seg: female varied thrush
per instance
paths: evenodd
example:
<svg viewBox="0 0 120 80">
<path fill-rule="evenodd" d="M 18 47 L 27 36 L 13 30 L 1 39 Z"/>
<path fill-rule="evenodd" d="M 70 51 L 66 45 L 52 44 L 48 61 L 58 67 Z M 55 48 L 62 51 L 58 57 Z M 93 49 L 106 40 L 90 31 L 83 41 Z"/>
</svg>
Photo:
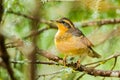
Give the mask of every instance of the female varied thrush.
<svg viewBox="0 0 120 80">
<path fill-rule="evenodd" d="M 75 27 L 73 23 L 67 18 L 62 18 L 58 20 L 56 20 L 54 21 L 58 28 L 58 30 L 55 36 L 55 44 L 58 50 L 66 55 L 69 55 L 67 56 L 72 55 L 72 56 L 76 55 L 80 56 L 87 55 L 94 58 L 98 58 L 102 57 L 98 54 L 92 49 L 93 45 L 87 38 L 79 29 Z"/>
</svg>

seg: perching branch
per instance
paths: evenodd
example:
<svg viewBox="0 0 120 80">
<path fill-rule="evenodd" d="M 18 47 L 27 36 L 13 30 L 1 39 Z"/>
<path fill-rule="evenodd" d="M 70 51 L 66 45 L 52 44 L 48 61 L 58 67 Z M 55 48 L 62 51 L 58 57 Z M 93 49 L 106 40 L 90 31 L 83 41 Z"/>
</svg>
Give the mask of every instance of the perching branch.
<svg viewBox="0 0 120 80">
<path fill-rule="evenodd" d="M 78 67 L 79 66 L 75 63 L 69 63 L 71 64 L 67 63 L 66 62 L 66 66 L 70 67 L 77 71 L 84 72 L 90 75 L 97 76 L 110 77 L 120 77 L 120 71 L 104 70 L 102 70 L 96 69 L 92 67 L 87 67 L 83 65 L 81 65 Z M 52 60 L 59 63 L 61 65 L 65 65 L 63 63 L 63 59 L 60 58 L 50 53 L 43 50 L 39 50 L 38 48 L 38 52 L 41 56 L 42 55 L 50 60 Z M 116 54 L 115 57 L 117 56 Z M 119 53 L 119 55 L 120 55 L 120 54 Z"/>
<path fill-rule="evenodd" d="M 112 71 L 116 64 L 116 58 L 120 56 L 119 52 L 118 54 L 115 54 L 103 60 L 102 60 L 95 62 L 89 64 L 81 65 L 78 67 L 77 63 L 66 63 L 66 66 L 70 67 L 77 71 L 84 72 L 87 74 L 94 76 L 98 76 L 109 77 L 120 77 L 120 71 Z M 20 64 L 23 64 L 27 62 L 27 63 L 40 64 L 55 65 L 63 65 L 61 66 L 65 65 L 63 63 L 63 59 L 58 57 L 59 56 L 56 56 L 50 53 L 40 49 L 36 49 L 38 54 L 39 54 L 45 57 L 50 60 L 54 61 L 56 62 L 48 62 L 34 61 L 35 62 L 29 61 L 11 61 L 11 63 L 18 64 L 16 63 Z M 115 58 L 115 62 L 114 65 L 111 70 L 102 70 L 94 69 L 97 67 L 86 67 L 89 65 L 97 64 L 101 64 L 108 61 L 108 60 L 112 59 Z"/>
</svg>

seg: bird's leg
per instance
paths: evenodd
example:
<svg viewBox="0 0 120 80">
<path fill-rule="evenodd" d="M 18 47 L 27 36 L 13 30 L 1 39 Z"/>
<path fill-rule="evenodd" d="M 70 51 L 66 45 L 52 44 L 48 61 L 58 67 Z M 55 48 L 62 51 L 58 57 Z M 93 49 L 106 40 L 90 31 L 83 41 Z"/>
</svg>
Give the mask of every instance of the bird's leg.
<svg viewBox="0 0 120 80">
<path fill-rule="evenodd" d="M 63 65 L 66 66 L 67 58 L 69 56 L 65 55 L 65 57 L 63 59 Z"/>
<path fill-rule="evenodd" d="M 70 57 L 69 63 L 75 63 L 76 64 L 76 68 L 74 69 L 78 69 L 80 67 L 81 59 L 79 56 L 75 57 L 76 56 L 71 56 L 73 57 Z"/>
<path fill-rule="evenodd" d="M 81 63 L 85 58 L 86 54 L 79 56 L 79 59 L 77 61 L 75 70 L 76 69 L 78 69 L 79 68 Z"/>
<path fill-rule="evenodd" d="M 78 69 L 80 67 L 80 63 L 81 63 L 80 59 L 78 59 L 76 64 L 76 68 L 74 69 Z"/>
</svg>

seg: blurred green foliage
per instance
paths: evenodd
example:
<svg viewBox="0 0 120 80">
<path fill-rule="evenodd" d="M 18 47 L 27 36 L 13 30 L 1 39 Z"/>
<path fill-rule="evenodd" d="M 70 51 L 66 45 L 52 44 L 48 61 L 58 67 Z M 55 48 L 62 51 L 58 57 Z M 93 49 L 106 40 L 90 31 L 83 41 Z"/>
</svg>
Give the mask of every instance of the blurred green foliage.
<svg viewBox="0 0 120 80">
<path fill-rule="evenodd" d="M 120 0 L 90 0 L 70 1 L 49 1 L 42 0 L 41 2 L 40 0 L 41 6 L 40 10 L 39 8 L 41 14 L 40 19 L 44 19 L 47 21 L 57 19 L 62 17 L 66 17 L 70 19 L 75 23 L 80 23 L 86 21 L 93 21 L 102 19 L 119 18 L 120 14 Z M 33 21 L 20 15 L 16 15 L 13 13 L 7 13 L 7 11 L 11 11 L 23 14 L 30 16 L 32 15 L 32 11 L 35 7 L 35 0 L 4 0 L 4 8 L 5 10 L 3 19 L 4 19 L 5 34 L 13 35 L 14 34 L 22 38 L 30 34 L 31 28 L 31 23 Z M 84 28 L 80 26 L 75 26 L 78 27 L 87 37 L 92 39 L 93 44 L 97 44 L 99 39 L 103 38 L 106 34 L 120 26 L 119 24 L 114 24 L 112 25 L 105 25 L 100 27 L 98 26 L 94 26 L 86 27 Z M 54 42 L 54 36 L 57 30 L 55 29 L 49 29 L 38 35 L 37 42 L 37 46 L 42 49 L 46 50 L 57 55 L 61 57 L 63 57 L 63 55 L 58 52 L 55 47 Z M 111 55 L 116 52 L 120 52 L 120 38 L 119 34 L 118 36 L 110 35 L 113 36 L 105 41 L 105 42 L 98 45 L 94 47 L 95 51 L 96 51 L 102 55 L 103 59 Z M 38 80 L 75 80 L 83 73 L 79 72 L 73 71 L 67 67 L 68 71 L 64 70 L 58 74 L 45 76 L 41 76 Z M 44 74 L 53 73 L 62 69 L 64 68 L 60 66 L 50 65 L 46 65 L 38 64 L 37 67 L 37 75 Z M 17 78 L 17 80 L 26 80 L 27 78 L 26 72 L 25 71 L 27 62 L 23 64 L 12 64 L 13 70 L 14 68 L 15 75 Z M 18 54 L 15 50 L 17 49 L 8 49 L 11 60 L 16 60 L 20 61 L 21 60 L 25 60 L 25 57 L 19 53 Z M 109 70 L 112 66 L 115 60 L 111 60 L 104 64 L 97 68 L 99 68 L 103 70 Z M 6 71 L 4 68 L 0 67 L 0 80 L 10 80 Z M 101 80 L 104 78 L 100 77 L 96 77 L 92 76 L 86 74 L 86 75 L 79 79 L 80 80 Z M 41 29 L 49 26 L 43 23 L 39 23 L 39 29 Z M 97 59 L 86 58 L 84 63 L 92 61 L 91 62 L 97 61 L 95 60 Z M 119 70 L 120 66 L 119 62 L 120 60 L 120 59 L 118 59 L 117 64 L 115 68 L 115 70 Z M 42 61 L 49 61 L 45 58 L 40 56 L 36 56 Z M 107 80 L 111 80 L 111 78 L 106 78 L 104 79 Z M 116 78 L 112 78 L 114 80 L 119 80 Z M 90 38 L 95 36 L 95 39 Z"/>
</svg>

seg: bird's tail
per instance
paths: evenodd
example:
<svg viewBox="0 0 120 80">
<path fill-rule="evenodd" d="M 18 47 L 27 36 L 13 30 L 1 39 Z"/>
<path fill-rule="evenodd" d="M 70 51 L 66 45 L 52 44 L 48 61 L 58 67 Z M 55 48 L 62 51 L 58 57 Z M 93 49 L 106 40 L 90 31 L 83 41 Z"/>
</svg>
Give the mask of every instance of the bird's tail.
<svg viewBox="0 0 120 80">
<path fill-rule="evenodd" d="M 91 48 L 90 49 L 90 53 L 89 51 L 88 56 L 95 58 L 101 58 L 101 55 L 100 55 Z"/>
</svg>

